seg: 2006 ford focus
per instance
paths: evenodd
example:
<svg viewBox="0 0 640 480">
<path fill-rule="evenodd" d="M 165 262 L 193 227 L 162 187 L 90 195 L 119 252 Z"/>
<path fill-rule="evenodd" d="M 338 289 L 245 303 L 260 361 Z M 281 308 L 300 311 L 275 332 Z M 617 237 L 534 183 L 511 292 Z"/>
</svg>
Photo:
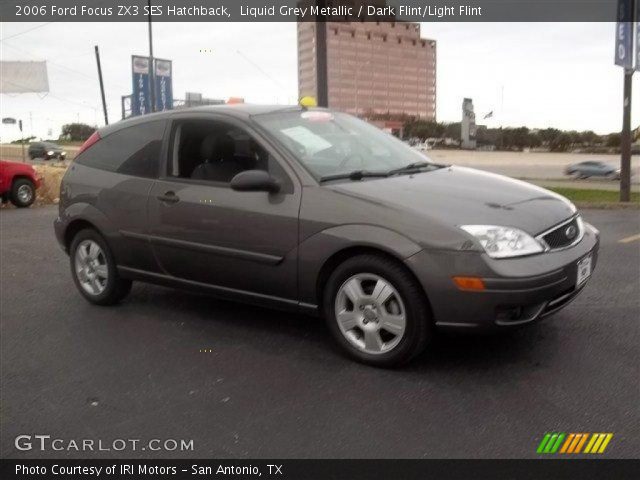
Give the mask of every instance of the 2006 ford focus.
<svg viewBox="0 0 640 480">
<path fill-rule="evenodd" d="M 583 221 L 573 205 L 561 196 L 526 183 L 472 169 L 438 165 L 391 136 L 349 115 L 314 108 L 235 105 L 159 113 L 121 122 L 96 132 L 85 144 L 64 177 L 55 229 L 59 241 L 69 255 L 72 275 L 80 293 L 92 303 L 103 305 L 117 302 L 130 292 L 132 281 L 138 280 L 208 292 L 231 299 L 322 314 L 340 346 L 355 359 L 383 367 L 405 362 L 424 349 L 435 328 L 503 329 L 536 321 L 565 307 L 584 287 L 595 265 L 599 241 L 597 230 Z"/>
</svg>

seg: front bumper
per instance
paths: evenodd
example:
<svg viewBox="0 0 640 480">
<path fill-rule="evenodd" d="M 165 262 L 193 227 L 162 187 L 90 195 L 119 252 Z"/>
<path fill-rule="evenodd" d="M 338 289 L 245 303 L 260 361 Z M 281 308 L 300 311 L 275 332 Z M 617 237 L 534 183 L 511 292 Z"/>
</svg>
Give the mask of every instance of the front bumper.
<svg viewBox="0 0 640 480">
<path fill-rule="evenodd" d="M 485 254 L 473 252 L 433 251 L 424 250 L 405 260 L 421 283 L 430 301 L 436 326 L 443 328 L 483 329 L 498 329 L 531 323 L 560 310 L 574 299 L 589 281 L 588 279 L 577 287 L 577 263 L 588 255 L 592 257 L 591 272 L 596 267 L 599 242 L 598 231 L 586 222 L 584 238 L 571 248 L 524 257 L 509 259 L 492 259 Z M 483 279 L 485 291 L 461 291 L 451 278 L 458 275 L 479 277 Z"/>
</svg>

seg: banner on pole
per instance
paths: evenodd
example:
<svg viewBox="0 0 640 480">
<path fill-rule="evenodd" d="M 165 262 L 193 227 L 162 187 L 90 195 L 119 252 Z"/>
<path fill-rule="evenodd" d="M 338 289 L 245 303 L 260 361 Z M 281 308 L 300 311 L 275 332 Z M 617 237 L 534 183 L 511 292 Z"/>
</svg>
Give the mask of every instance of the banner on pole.
<svg viewBox="0 0 640 480">
<path fill-rule="evenodd" d="M 169 60 L 155 58 L 155 110 L 160 111 L 171 110 L 173 106 L 172 77 L 172 62 Z"/>
<path fill-rule="evenodd" d="M 132 72 L 133 90 L 131 101 L 131 116 L 143 115 L 151 112 L 150 89 L 150 63 L 148 57 L 136 56 L 132 56 Z"/>
<path fill-rule="evenodd" d="M 635 70 L 640 72 L 640 0 L 636 0 L 635 13 L 635 26 L 636 32 L 635 53 Z"/>
<path fill-rule="evenodd" d="M 617 11 L 617 19 L 615 37 L 615 64 L 625 68 L 633 68 L 633 20 L 634 16 L 633 7 L 633 0 L 618 0 Z"/>
</svg>

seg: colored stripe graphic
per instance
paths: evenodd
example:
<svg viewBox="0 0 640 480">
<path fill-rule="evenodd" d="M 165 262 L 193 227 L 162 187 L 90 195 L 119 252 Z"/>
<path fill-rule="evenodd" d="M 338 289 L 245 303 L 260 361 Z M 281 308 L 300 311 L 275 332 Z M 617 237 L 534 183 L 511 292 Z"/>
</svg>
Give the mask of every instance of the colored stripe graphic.
<svg viewBox="0 0 640 480">
<path fill-rule="evenodd" d="M 599 453 L 599 454 L 603 453 L 614 435 L 611 433 L 599 433 L 597 434 L 593 434 L 586 449 L 584 453 L 592 453 L 590 454 Z"/>
<path fill-rule="evenodd" d="M 575 433 L 571 433 L 567 438 L 561 449 L 559 453 L 563 454 L 566 453 L 569 447 L 573 441 L 575 437 Z"/>
<path fill-rule="evenodd" d="M 546 433 L 539 445 L 537 449 L 537 453 L 543 453 L 546 445 L 548 442 L 551 436 L 551 434 L 550 433 Z"/>
<path fill-rule="evenodd" d="M 566 435 L 564 434 L 566 433 L 560 433 L 555 443 L 551 449 L 550 453 L 556 453 L 560 447 L 560 446 Z"/>
<path fill-rule="evenodd" d="M 565 433 L 546 433 L 539 445 L 536 453 L 552 454 L 556 453 L 560 447 L 566 435 Z"/>
<path fill-rule="evenodd" d="M 537 449 L 537 453 L 542 454 L 553 454 L 557 453 L 564 454 L 578 454 L 582 453 L 589 454 L 600 454 L 604 453 L 613 436 L 613 433 L 575 433 L 547 432 L 542 439 Z"/>
<path fill-rule="evenodd" d="M 588 433 L 583 433 L 585 434 L 580 434 L 582 435 L 580 440 L 574 452 L 572 452 L 576 454 L 580 453 L 589 435 Z"/>
</svg>

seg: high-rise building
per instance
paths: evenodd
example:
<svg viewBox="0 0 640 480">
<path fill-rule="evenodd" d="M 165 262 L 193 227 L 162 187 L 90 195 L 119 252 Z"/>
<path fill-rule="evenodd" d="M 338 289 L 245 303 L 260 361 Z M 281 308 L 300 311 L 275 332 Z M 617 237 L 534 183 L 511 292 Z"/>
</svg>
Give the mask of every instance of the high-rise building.
<svg viewBox="0 0 640 480">
<path fill-rule="evenodd" d="M 436 41 L 420 37 L 420 23 L 398 22 L 393 18 L 385 17 L 384 21 L 350 22 L 298 22 L 298 59 L 299 97 L 310 95 L 317 98 L 320 104 L 363 117 L 375 114 L 407 115 L 434 120 L 436 115 Z"/>
</svg>

